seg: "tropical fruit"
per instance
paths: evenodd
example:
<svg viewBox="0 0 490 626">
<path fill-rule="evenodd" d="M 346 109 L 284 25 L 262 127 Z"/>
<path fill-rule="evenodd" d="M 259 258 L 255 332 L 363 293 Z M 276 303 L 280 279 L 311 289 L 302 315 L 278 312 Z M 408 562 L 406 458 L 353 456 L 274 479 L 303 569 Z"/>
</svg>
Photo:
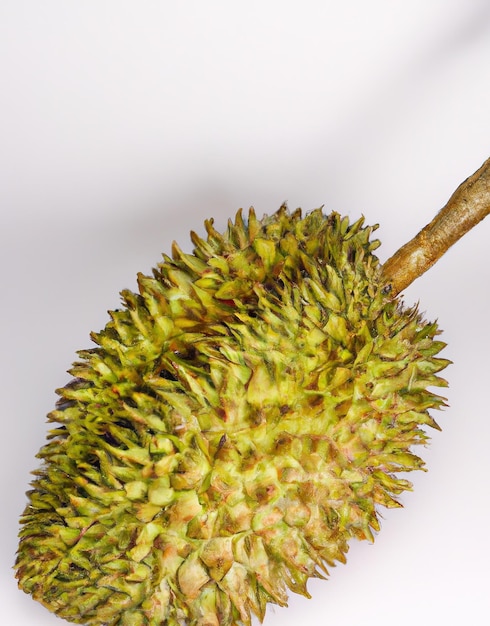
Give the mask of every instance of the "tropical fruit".
<svg viewBox="0 0 490 626">
<path fill-rule="evenodd" d="M 446 385 L 438 374 L 449 362 L 437 356 L 443 347 L 436 324 L 424 321 L 416 308 L 406 308 L 381 279 L 380 263 L 373 253 L 380 242 L 371 239 L 373 228 L 317 209 L 306 215 L 283 208 L 259 221 L 252 209 L 245 220 L 240 211 L 222 235 L 207 221 L 207 238 L 191 233 L 194 251 L 186 255 L 176 244 L 150 276 L 138 275 L 139 293 L 122 291 L 123 308 L 111 312 L 107 326 L 91 336 L 97 347 L 82 351 L 70 371 L 74 381 L 58 391 L 60 400 L 48 419 L 53 423 L 23 516 L 16 572 L 20 587 L 64 619 L 80 624 L 105 626 L 249 625 L 252 613 L 263 619 L 267 603 L 286 604 L 289 590 L 306 595 L 308 578 L 325 575 L 336 562 L 344 562 L 350 539 L 374 539 L 380 507 L 400 507 L 398 496 L 412 485 L 399 474 L 424 467 L 413 448 L 427 441 L 426 426 L 438 427 L 429 411 L 445 404 L 430 388 Z"/>
</svg>

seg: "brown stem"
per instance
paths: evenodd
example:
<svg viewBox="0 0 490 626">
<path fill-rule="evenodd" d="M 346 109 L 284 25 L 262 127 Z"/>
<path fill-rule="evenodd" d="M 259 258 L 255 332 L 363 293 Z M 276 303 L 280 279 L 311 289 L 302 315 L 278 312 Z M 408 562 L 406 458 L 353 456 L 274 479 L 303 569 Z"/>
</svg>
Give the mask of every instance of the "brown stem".
<svg viewBox="0 0 490 626">
<path fill-rule="evenodd" d="M 445 206 L 428 225 L 423 228 L 413 239 L 399 249 L 382 267 L 382 278 L 390 292 L 395 295 L 399 293 L 425 272 L 460 238 L 490 213 L 490 158 L 478 170 L 458 187 Z"/>
</svg>

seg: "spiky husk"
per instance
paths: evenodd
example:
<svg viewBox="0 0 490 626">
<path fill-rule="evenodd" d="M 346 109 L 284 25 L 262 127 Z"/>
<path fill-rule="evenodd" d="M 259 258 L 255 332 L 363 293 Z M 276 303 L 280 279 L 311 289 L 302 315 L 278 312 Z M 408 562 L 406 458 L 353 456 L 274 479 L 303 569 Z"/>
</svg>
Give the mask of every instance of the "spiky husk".
<svg viewBox="0 0 490 626">
<path fill-rule="evenodd" d="M 415 309 L 407 309 L 383 291 L 371 228 L 316 210 L 305 216 L 282 207 L 276 214 L 258 221 L 252 209 L 245 222 L 240 212 L 222 236 L 208 220 L 206 241 L 193 234 L 194 254 L 184 254 L 176 245 L 151 276 L 138 275 L 139 294 L 123 291 L 124 309 L 113 311 L 105 329 L 91 337 L 99 347 L 81 352 L 71 371 L 74 381 L 57 392 L 62 397 L 48 419 L 57 424 L 38 456 L 42 459 L 23 517 L 16 571 L 20 586 L 64 619 L 86 625 L 159 626 L 250 624 L 251 613 L 263 618 L 267 603 L 286 604 L 288 590 L 307 595 L 306 582 L 345 558 L 350 538 L 370 539 L 379 528 L 377 508 L 399 506 L 398 496 L 412 484 L 396 475 L 424 466 L 411 447 L 426 442 L 425 426 L 437 426 L 428 411 L 445 403 L 427 388 L 446 384 L 437 374 L 448 362 L 435 356 L 442 348 L 435 323 L 425 323 Z"/>
</svg>

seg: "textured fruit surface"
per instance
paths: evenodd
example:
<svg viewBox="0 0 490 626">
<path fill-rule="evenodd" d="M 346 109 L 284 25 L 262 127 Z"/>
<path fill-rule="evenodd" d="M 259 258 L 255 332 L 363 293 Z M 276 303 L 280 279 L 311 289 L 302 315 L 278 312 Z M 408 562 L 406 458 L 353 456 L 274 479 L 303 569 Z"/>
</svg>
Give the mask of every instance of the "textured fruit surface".
<svg viewBox="0 0 490 626">
<path fill-rule="evenodd" d="M 42 459 L 22 520 L 16 575 L 22 588 L 64 619 L 86 625 L 153 626 L 250 624 L 252 613 L 263 619 L 267 603 L 286 604 L 289 590 L 307 595 L 306 583 L 344 559 L 351 538 L 370 539 L 379 528 L 377 510 L 400 505 L 396 497 L 412 485 L 397 474 L 424 467 L 411 448 L 426 441 L 425 426 L 437 427 L 428 410 L 445 404 L 429 387 L 446 385 L 437 374 L 449 362 L 436 356 L 445 345 L 436 339 L 437 327 L 389 296 L 380 281 L 380 265 L 373 252 L 379 242 L 369 240 L 373 229 L 318 209 L 306 215 L 283 208 L 259 221 L 252 210 L 245 221 L 240 212 L 222 235 L 208 221 L 206 240 L 192 233 L 194 252 L 186 255 L 176 245 L 151 276 L 138 275 L 139 293 L 122 292 L 124 307 L 113 312 L 105 329 L 91 336 L 97 347 L 82 352 L 70 371 L 74 380 L 58 392 L 61 398 L 49 418 L 55 425 L 38 456 Z"/>
</svg>

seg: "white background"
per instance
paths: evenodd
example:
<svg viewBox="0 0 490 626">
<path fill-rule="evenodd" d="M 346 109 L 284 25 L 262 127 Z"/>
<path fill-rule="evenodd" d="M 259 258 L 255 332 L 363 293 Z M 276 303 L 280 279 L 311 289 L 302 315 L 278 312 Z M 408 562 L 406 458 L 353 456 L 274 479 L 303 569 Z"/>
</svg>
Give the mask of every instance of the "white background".
<svg viewBox="0 0 490 626">
<path fill-rule="evenodd" d="M 53 390 L 69 381 L 66 371 L 79 348 L 90 347 L 88 332 L 105 326 L 107 309 L 118 307 L 120 288 L 134 288 L 136 271 L 148 272 L 175 239 L 190 250 L 188 230 L 202 231 L 202 220 L 213 215 L 221 229 L 238 208 L 254 205 L 259 215 L 273 212 L 284 201 L 307 210 L 320 206 L 380 225 L 380 258 L 384 260 L 434 216 L 458 184 L 490 156 L 490 3 L 486 0 L 219 1 L 4 0 L 0 4 L 0 234 L 1 428 L 0 621 L 17 626 L 56 626 L 60 621 L 17 589 L 12 573 L 18 525 L 37 451 L 46 439 L 45 415 L 57 400 Z M 403 497 L 404 509 L 386 513 L 376 544 L 352 544 L 347 565 L 333 569 L 330 580 L 311 582 L 312 601 L 292 596 L 289 609 L 269 608 L 265 625 L 342 625 L 483 624 L 489 612 L 489 446 L 489 255 L 490 223 L 487 219 L 456 245 L 439 264 L 405 291 L 409 304 L 419 300 L 429 319 L 438 318 L 449 346 L 444 355 L 455 362 L 446 372 L 450 408 L 436 416 L 443 429 L 424 453 L 430 472 L 413 476 L 416 491 Z"/>
</svg>

